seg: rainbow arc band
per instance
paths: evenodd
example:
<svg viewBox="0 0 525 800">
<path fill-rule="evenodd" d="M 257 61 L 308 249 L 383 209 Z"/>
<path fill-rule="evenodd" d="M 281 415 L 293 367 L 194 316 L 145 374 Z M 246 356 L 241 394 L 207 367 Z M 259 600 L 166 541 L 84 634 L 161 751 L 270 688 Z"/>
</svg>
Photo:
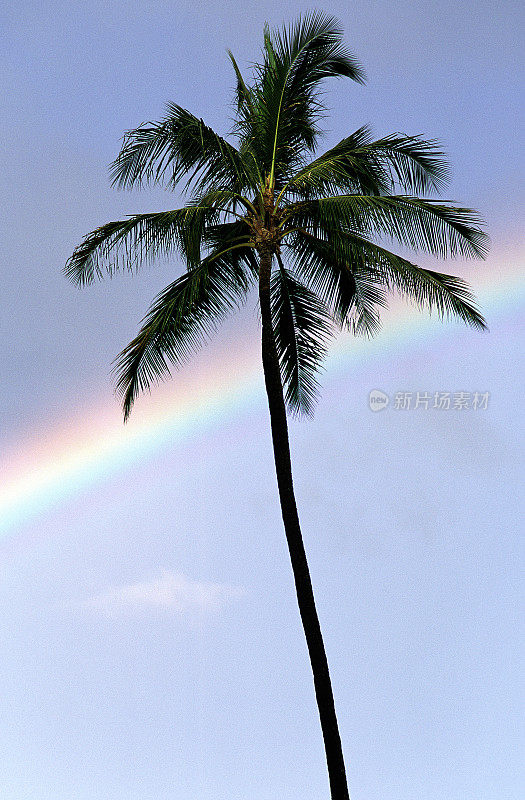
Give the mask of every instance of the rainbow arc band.
<svg viewBox="0 0 525 800">
<path fill-rule="evenodd" d="M 214 429 L 240 413 L 251 413 L 264 407 L 264 389 L 258 347 L 254 346 L 248 355 L 243 353 L 233 378 L 213 365 L 200 385 L 183 396 L 158 387 L 152 390 L 160 392 L 161 402 L 156 402 L 153 413 L 140 414 L 140 399 L 130 421 L 125 427 L 113 397 L 107 399 L 115 405 L 104 426 L 97 426 L 98 412 L 85 420 L 81 431 L 72 430 L 63 444 L 51 436 L 45 448 L 35 447 L 35 456 L 30 442 L 14 460 L 9 453 L 4 464 L 0 463 L 0 538 L 4 538 L 41 515 L 52 512 L 79 495 L 142 462 L 158 451 L 176 446 Z M 332 346 L 326 364 L 326 374 L 336 377 L 358 368 L 360 363 L 371 356 L 384 358 L 412 343 L 420 345 L 422 340 L 436 340 L 438 344 L 455 332 L 454 326 L 443 325 L 428 315 L 419 314 L 405 304 L 396 303 L 388 315 L 382 334 L 371 340 L 357 339 L 349 335 L 340 337 Z M 519 268 L 507 269 L 506 275 L 479 275 L 474 292 L 491 328 L 495 320 L 519 308 L 525 292 L 522 263 Z"/>
</svg>

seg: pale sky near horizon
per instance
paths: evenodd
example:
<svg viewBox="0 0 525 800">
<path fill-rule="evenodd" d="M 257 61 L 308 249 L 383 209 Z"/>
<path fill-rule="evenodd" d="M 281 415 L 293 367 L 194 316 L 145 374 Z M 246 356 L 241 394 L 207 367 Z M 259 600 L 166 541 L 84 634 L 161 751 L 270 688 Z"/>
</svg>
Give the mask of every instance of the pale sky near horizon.
<svg viewBox="0 0 525 800">
<path fill-rule="evenodd" d="M 321 735 L 278 506 L 263 394 L 243 410 L 94 484 L 11 530 L 0 542 L 0 797 L 10 800 L 318 800 L 329 796 Z M 522 317 L 517 301 L 501 299 L 485 307 L 490 331 L 484 334 L 460 327 L 423 329 L 407 339 L 383 333 L 384 350 L 327 371 L 315 419 L 291 424 L 293 461 L 300 514 L 332 675 L 353 800 L 521 800 L 525 789 L 520 681 L 523 652 L 518 633 L 522 595 L 522 464 L 523 404 Z M 181 266 L 167 263 L 76 291 L 61 274 L 66 259 L 85 233 L 103 222 L 142 210 L 167 208 L 175 201 L 163 191 L 120 193 L 110 188 L 107 170 L 125 130 L 162 115 L 164 103 L 173 100 L 227 133 L 233 73 L 225 49 L 231 48 L 245 71 L 260 52 L 263 23 L 278 25 L 308 8 L 300 3 L 166 2 L 43 2 L 3 7 L 2 77 L 5 99 L 0 128 L 6 156 L 0 180 L 4 197 L 0 374 L 0 447 L 48 437 L 51 453 L 55 428 L 81 410 L 96 430 L 98 408 L 113 408 L 110 362 L 132 336 L 151 300 Z M 346 42 L 367 71 L 366 87 L 340 81 L 328 91 L 327 147 L 368 121 L 379 136 L 396 130 L 442 140 L 454 173 L 446 196 L 481 212 L 492 240 L 492 256 L 477 265 L 447 262 L 442 271 L 468 275 L 475 289 L 497 284 L 500 272 L 518 272 L 523 204 L 519 86 L 521 5 L 516 2 L 370 2 L 323 4 L 343 24 Z M 183 374 L 197 381 L 257 334 L 253 302 Z M 394 409 L 393 397 L 400 391 L 490 392 L 488 409 L 447 411 Z M 393 398 L 388 408 L 374 415 L 368 407 L 368 393 L 379 388 Z"/>
</svg>

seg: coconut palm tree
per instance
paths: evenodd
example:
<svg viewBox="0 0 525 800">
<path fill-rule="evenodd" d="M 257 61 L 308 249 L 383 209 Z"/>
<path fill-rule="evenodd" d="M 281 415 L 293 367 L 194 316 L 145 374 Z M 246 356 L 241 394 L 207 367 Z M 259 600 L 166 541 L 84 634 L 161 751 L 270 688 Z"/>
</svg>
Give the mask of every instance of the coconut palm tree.
<svg viewBox="0 0 525 800">
<path fill-rule="evenodd" d="M 262 330 L 262 362 L 268 399 L 278 490 L 300 612 L 311 663 L 333 800 L 349 800 L 348 788 L 329 672 L 294 496 L 286 414 L 310 414 L 317 394 L 316 375 L 330 338 L 339 328 L 370 335 L 377 331 L 388 292 L 394 288 L 421 308 L 434 309 L 441 318 L 455 317 L 480 330 L 486 326 L 464 281 L 420 266 L 385 247 L 393 239 L 406 248 L 439 256 L 484 257 L 487 241 L 475 212 L 426 197 L 445 186 L 449 169 L 436 141 L 397 133 L 375 140 L 365 125 L 322 154 L 314 157 L 324 111 L 319 88 L 326 77 L 346 77 L 363 84 L 363 70 L 342 43 L 342 32 L 334 19 L 314 12 L 276 32 L 265 26 L 262 58 L 254 66 L 251 81 L 246 83 L 232 54 L 228 51 L 236 77 L 234 126 L 228 139 L 219 135 L 195 115 L 175 104 L 168 104 L 165 118 L 127 132 L 111 170 L 114 184 L 124 189 L 152 183 L 182 188 L 188 199 L 183 208 L 136 215 L 101 226 L 87 235 L 66 264 L 66 275 L 80 286 L 121 268 L 130 270 L 155 257 L 180 254 L 186 270 L 154 300 L 136 337 L 123 349 L 116 363 L 117 388 L 122 397 L 126 420 L 139 393 L 180 365 L 257 286 Z"/>
</svg>

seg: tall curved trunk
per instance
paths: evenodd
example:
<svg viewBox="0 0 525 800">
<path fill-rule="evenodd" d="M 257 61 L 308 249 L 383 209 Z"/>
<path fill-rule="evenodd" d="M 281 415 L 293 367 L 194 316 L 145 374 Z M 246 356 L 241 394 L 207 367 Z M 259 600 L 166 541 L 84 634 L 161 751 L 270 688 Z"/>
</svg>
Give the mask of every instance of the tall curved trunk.
<svg viewBox="0 0 525 800">
<path fill-rule="evenodd" d="M 325 748 L 332 800 L 349 800 L 348 790 L 341 741 L 339 733 L 328 666 L 300 527 L 293 486 L 287 420 L 278 358 L 271 321 L 270 286 L 272 255 L 271 250 L 260 249 L 259 294 L 262 323 L 262 357 L 266 389 L 268 398 L 276 473 L 284 527 L 292 565 L 299 608 L 310 659 Z"/>
</svg>

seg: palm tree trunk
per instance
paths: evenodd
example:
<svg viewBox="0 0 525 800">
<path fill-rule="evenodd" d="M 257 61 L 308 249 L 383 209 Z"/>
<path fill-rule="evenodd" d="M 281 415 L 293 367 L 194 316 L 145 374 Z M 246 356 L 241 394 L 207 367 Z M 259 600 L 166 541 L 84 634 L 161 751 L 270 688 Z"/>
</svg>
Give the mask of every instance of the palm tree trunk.
<svg viewBox="0 0 525 800">
<path fill-rule="evenodd" d="M 291 561 L 300 613 L 309 653 L 325 748 L 332 800 L 349 800 L 348 790 L 341 741 L 339 733 L 328 665 L 301 533 L 293 486 L 287 422 L 279 364 L 271 320 L 270 291 L 270 281 L 272 257 L 271 251 L 263 248 L 260 253 L 259 295 L 262 321 L 262 356 L 265 382 L 269 405 L 274 456 L 282 515 Z"/>
</svg>

